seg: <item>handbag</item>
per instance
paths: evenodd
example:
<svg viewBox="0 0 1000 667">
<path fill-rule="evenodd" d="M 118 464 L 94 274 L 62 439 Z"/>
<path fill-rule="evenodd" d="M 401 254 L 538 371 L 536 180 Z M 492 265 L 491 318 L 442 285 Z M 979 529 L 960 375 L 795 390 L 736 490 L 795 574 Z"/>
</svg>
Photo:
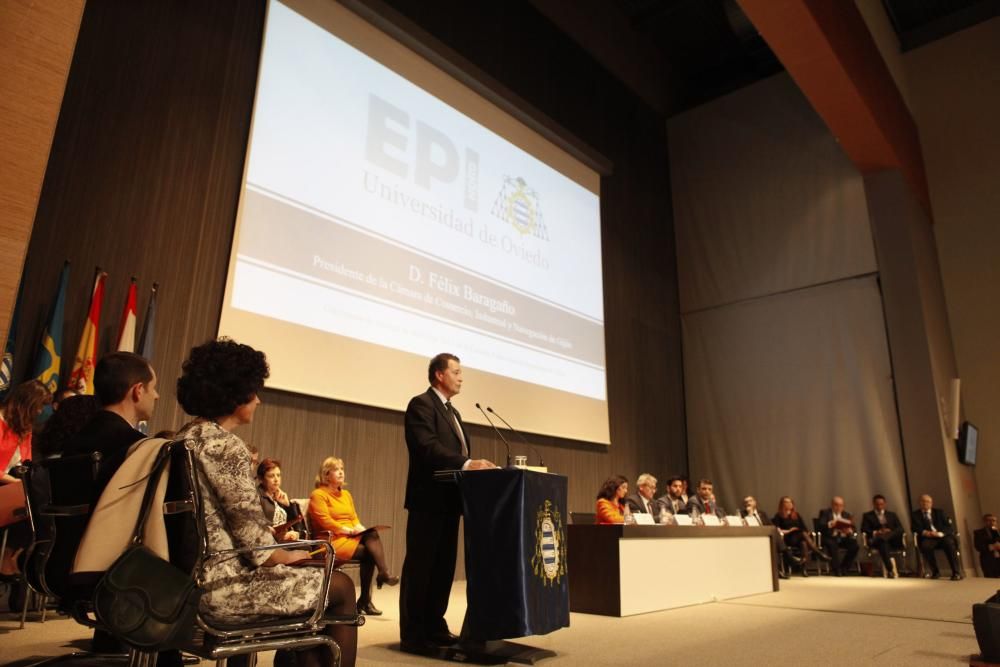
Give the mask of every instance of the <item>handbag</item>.
<svg viewBox="0 0 1000 667">
<path fill-rule="evenodd" d="M 115 561 L 99 581 L 94 594 L 94 612 L 107 631 L 129 645 L 139 649 L 154 649 L 158 651 L 181 648 L 189 643 L 194 634 L 199 601 L 204 592 L 197 586 L 193 577 L 157 555 L 142 544 L 144 530 L 158 483 L 170 460 L 170 444 L 161 449 L 149 474 L 140 512 L 130 545 Z"/>
</svg>

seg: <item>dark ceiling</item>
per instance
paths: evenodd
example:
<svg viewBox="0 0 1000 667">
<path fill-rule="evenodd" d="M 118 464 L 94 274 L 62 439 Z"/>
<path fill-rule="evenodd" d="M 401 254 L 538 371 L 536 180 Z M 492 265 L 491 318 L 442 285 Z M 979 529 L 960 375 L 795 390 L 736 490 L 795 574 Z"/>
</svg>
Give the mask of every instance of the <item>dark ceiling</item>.
<svg viewBox="0 0 1000 667">
<path fill-rule="evenodd" d="M 634 30 L 654 44 L 680 80 L 678 95 L 681 108 L 689 108 L 782 71 L 783 67 L 734 0 L 609 0 L 628 19 Z M 881 0 L 900 41 L 903 51 L 915 48 L 1000 14 L 1000 0 Z M 852 0 L 823 0 L 833 2 L 848 2 Z"/>
</svg>

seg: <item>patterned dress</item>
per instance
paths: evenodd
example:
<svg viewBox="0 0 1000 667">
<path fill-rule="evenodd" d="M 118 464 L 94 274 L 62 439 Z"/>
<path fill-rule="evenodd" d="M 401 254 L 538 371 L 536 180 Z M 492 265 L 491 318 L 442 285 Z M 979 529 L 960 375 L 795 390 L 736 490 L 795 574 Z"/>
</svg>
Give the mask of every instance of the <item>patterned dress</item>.
<svg viewBox="0 0 1000 667">
<path fill-rule="evenodd" d="M 212 422 L 192 422 L 176 435 L 192 445 L 204 510 L 209 549 L 213 551 L 276 544 L 268 528 L 270 522 L 263 514 L 256 485 L 250 474 L 250 453 L 243 440 Z M 323 569 L 314 567 L 260 566 L 269 557 L 270 551 L 255 551 L 246 556 L 222 556 L 206 561 L 203 571 L 205 593 L 200 602 L 202 614 L 218 623 L 235 624 L 269 617 L 303 615 L 312 611 L 321 592 Z"/>
</svg>

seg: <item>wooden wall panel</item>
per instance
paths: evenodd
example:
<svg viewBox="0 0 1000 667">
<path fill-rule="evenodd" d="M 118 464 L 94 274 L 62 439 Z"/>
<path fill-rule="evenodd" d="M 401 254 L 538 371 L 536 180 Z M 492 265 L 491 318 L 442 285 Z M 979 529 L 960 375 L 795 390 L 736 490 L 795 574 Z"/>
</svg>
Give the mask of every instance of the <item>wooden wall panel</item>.
<svg viewBox="0 0 1000 667">
<path fill-rule="evenodd" d="M 83 10 L 84 0 L 49 0 L 45 2 L 32 2 L 28 0 L 8 0 L 0 4 L 0 106 L 0 255 L 0 346 L 5 344 L 36 209 Z"/>
<path fill-rule="evenodd" d="M 161 399 L 152 428 L 177 427 L 186 419 L 175 403 L 174 384 L 187 349 L 215 335 L 230 246 L 252 102 L 263 13 L 261 0 L 224 3 L 90 0 L 86 10 L 27 263 L 33 286 L 22 347 L 39 331 L 63 257 L 75 263 L 64 353 L 75 351 L 93 267 L 97 263 L 111 274 L 102 333 L 106 350 L 132 273 L 139 277 L 143 310 L 152 280 L 162 284 L 154 363 L 161 377 Z M 550 469 L 569 476 L 570 509 L 591 511 L 598 485 L 611 473 L 634 477 L 645 470 L 662 477 L 686 468 L 679 325 L 664 121 L 533 9 L 529 2 L 468 3 L 391 2 L 393 7 L 615 162 L 614 174 L 604 179 L 602 207 L 611 447 L 550 438 L 536 438 Z M 282 460 L 286 487 L 294 497 L 307 496 L 321 458 L 334 453 L 346 460 L 348 478 L 363 520 L 394 525 L 385 538 L 396 570 L 402 565 L 405 518 L 402 503 L 407 463 L 400 413 L 277 391 L 265 391 L 255 422 L 240 433 L 267 455 Z M 502 461 L 502 445 L 488 430 L 473 426 L 475 453 Z M 518 34 L 517 41 L 494 38 Z"/>
</svg>

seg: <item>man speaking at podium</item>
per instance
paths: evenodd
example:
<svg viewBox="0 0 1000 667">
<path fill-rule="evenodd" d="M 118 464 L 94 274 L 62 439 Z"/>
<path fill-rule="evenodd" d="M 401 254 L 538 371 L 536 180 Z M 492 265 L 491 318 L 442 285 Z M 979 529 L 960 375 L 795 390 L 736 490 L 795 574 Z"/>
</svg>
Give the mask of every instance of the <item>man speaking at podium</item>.
<svg viewBox="0 0 1000 667">
<path fill-rule="evenodd" d="M 400 627 L 401 649 L 411 653 L 434 654 L 439 646 L 452 645 L 459 638 L 450 632 L 444 617 L 448 604 L 456 562 L 459 518 L 462 510 L 457 486 L 434 481 L 434 472 L 445 470 L 477 470 L 497 467 L 487 459 L 471 459 L 471 443 L 458 412 L 449 400 L 461 391 L 462 373 L 459 357 L 442 352 L 431 359 L 428 370 L 429 390 L 410 399 L 405 415 L 405 439 L 410 458 L 405 500 L 408 516 L 406 536 L 406 554 L 402 571 L 400 598 Z"/>
</svg>

